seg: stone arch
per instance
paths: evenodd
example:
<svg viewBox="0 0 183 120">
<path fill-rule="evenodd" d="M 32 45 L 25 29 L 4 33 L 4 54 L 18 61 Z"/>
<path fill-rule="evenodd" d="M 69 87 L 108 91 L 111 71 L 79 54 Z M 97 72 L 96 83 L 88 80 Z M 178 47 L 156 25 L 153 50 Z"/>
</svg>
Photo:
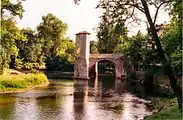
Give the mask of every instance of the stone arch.
<svg viewBox="0 0 183 120">
<path fill-rule="evenodd" d="M 115 67 L 115 75 L 117 78 L 121 78 L 123 74 L 123 64 L 121 59 L 114 59 L 110 58 L 112 59 L 108 58 L 99 59 L 95 58 L 97 59 L 93 58 L 89 60 L 89 70 L 95 65 L 97 65 L 95 64 L 101 61 L 109 61 L 113 63 Z M 97 71 L 96 69 L 99 69 L 97 68 L 94 69 Z"/>
<path fill-rule="evenodd" d="M 108 61 L 112 63 L 113 64 L 114 64 L 115 69 L 117 64 L 115 63 L 110 59 L 106 59 L 108 58 L 104 59 L 94 59 L 90 60 L 89 67 L 89 71 L 94 69 L 92 68 L 95 67 L 94 70 L 95 74 L 98 74 L 98 65 L 96 68 L 97 63 L 104 61 Z M 116 71 L 115 70 L 115 72 L 116 72 Z"/>
</svg>

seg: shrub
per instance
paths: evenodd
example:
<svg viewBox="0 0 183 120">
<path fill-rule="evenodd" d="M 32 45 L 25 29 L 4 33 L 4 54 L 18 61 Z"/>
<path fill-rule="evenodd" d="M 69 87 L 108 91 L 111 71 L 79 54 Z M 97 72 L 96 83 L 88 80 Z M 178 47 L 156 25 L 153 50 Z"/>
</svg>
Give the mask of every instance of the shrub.
<svg viewBox="0 0 183 120">
<path fill-rule="evenodd" d="M 5 91 L 8 89 L 12 88 L 13 89 L 18 89 L 30 87 L 35 85 L 39 85 L 45 83 L 49 82 L 48 81 L 47 77 L 45 77 L 47 76 L 41 73 L 35 74 L 33 74 L 29 73 L 31 74 L 27 74 L 11 75 L 1 75 L 0 78 L 0 90 Z"/>
</svg>

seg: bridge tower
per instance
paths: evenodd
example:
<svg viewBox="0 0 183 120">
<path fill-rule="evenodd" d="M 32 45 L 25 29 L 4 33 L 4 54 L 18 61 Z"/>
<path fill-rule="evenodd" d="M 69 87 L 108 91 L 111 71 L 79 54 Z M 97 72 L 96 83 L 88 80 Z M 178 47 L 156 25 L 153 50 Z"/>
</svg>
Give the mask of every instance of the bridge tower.
<svg viewBox="0 0 183 120">
<path fill-rule="evenodd" d="M 90 51 L 89 53 L 90 47 L 90 33 L 89 33 L 85 31 L 81 32 L 80 32 L 76 34 L 76 53 L 74 67 L 74 78 L 83 79 L 89 79 L 89 59 Z"/>
</svg>

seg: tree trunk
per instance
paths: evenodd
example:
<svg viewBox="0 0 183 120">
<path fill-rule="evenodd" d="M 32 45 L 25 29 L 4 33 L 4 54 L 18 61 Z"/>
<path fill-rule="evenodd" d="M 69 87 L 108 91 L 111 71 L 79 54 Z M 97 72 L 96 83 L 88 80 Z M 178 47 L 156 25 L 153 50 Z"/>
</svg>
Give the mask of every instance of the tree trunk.
<svg viewBox="0 0 183 120">
<path fill-rule="evenodd" d="M 163 62 L 165 68 L 165 72 L 166 72 L 168 76 L 170 81 L 171 87 L 172 88 L 175 95 L 176 95 L 179 107 L 180 112 L 182 113 L 182 91 L 181 86 L 180 88 L 177 84 L 177 79 L 176 79 L 172 69 L 170 63 L 168 63 L 163 50 L 161 46 L 161 44 L 158 36 L 153 22 L 152 21 L 152 20 L 149 10 L 146 0 L 141 0 L 142 5 L 143 5 L 146 17 L 150 26 L 150 29 L 152 33 L 152 39 L 154 40 L 157 47 L 158 53 L 160 57 L 162 62 Z"/>
</svg>

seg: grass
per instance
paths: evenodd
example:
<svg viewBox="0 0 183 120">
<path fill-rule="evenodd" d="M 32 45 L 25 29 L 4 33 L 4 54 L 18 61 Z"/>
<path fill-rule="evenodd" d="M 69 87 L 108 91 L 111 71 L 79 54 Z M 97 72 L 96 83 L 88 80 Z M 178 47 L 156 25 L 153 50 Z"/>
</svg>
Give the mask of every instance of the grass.
<svg viewBox="0 0 183 120">
<path fill-rule="evenodd" d="M 178 106 L 172 106 L 164 110 L 159 112 L 159 113 L 154 114 L 150 116 L 145 117 L 144 120 L 181 120 L 181 116 L 180 112 L 178 108 Z"/>
<path fill-rule="evenodd" d="M 164 98 L 157 98 L 152 100 L 152 104 L 154 111 L 153 109 L 154 114 L 150 116 L 147 116 L 143 119 L 146 120 L 181 120 L 181 115 L 179 110 L 178 107 L 176 98 L 172 99 Z"/>
<path fill-rule="evenodd" d="M 8 74 L 7 70 L 6 72 L 5 72 L 1 75 L 0 76 L 0 92 L 12 91 L 17 90 L 21 90 L 27 88 L 33 87 L 37 85 L 41 85 L 47 83 L 48 83 L 48 79 L 47 79 L 46 75 L 42 74 L 43 73 L 31 74 L 33 73 L 26 74 L 22 73 L 14 74 Z"/>
</svg>

